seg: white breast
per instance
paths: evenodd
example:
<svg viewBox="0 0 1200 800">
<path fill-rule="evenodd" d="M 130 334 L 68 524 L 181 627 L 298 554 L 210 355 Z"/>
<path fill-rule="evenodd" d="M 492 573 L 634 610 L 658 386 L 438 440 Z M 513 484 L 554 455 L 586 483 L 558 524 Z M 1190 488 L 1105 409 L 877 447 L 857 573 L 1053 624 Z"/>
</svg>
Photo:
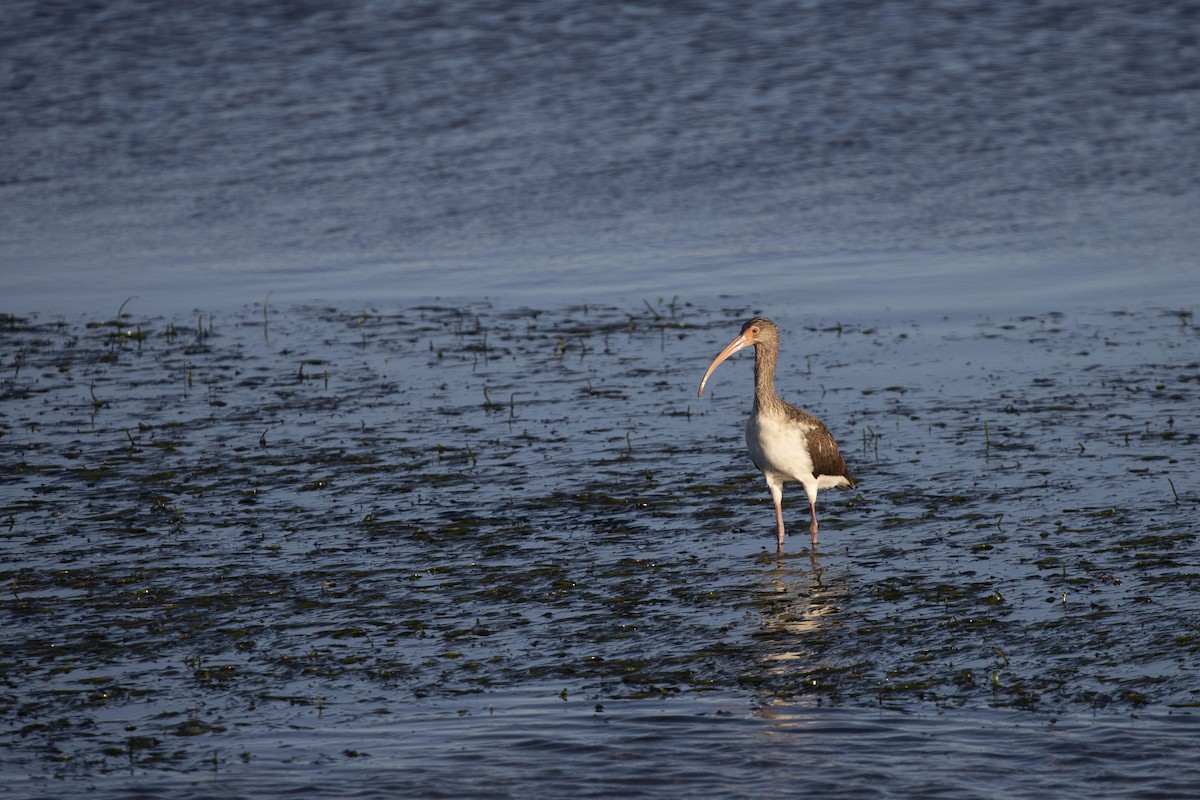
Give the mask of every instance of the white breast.
<svg viewBox="0 0 1200 800">
<path fill-rule="evenodd" d="M 780 480 L 804 483 L 814 481 L 812 460 L 806 442 L 808 427 L 801 422 L 782 415 L 755 412 L 748 421 L 746 428 L 746 440 L 752 460 L 756 467 L 770 478 L 777 476 Z"/>
</svg>

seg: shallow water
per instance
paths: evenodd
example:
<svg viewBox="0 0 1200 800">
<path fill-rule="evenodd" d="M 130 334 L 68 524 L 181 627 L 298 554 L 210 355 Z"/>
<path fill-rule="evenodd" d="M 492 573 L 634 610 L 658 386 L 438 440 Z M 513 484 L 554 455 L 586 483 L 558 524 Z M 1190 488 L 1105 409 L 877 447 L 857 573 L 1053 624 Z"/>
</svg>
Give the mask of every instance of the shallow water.
<svg viewBox="0 0 1200 800">
<path fill-rule="evenodd" d="M 584 5 L 554 0 L 414 4 L 114 1 L 81 6 L 10 0 L 0 13 L 0 517 L 4 624 L 0 632 L 0 796 L 649 796 L 803 794 L 878 797 L 1183 796 L 1198 782 L 1197 329 L 1200 181 L 1195 4 L 918 2 Z M 821 498 L 822 550 L 810 554 L 803 534 L 775 553 L 771 501 L 743 451 L 751 357 L 731 359 L 696 400 L 700 374 L 745 318 L 762 311 L 784 328 L 780 389 L 826 421 L 841 441 L 860 489 Z M 806 512 L 795 488 L 785 498 L 789 524 L 802 534 Z"/>
<path fill-rule="evenodd" d="M 822 549 L 812 554 L 803 534 L 775 554 L 770 500 L 741 442 L 753 359 L 739 356 L 717 370 L 702 402 L 694 394 L 705 365 L 756 308 L 702 308 L 679 302 L 623 307 L 259 308 L 186 320 L 126 313 L 119 322 L 10 316 L 3 327 L 4 523 L 4 772 L 22 794 L 253 795 L 268 788 L 319 795 L 553 795 L 572 787 L 597 796 L 761 793 L 783 784 L 855 796 L 1044 796 L 1048 792 L 1172 797 L 1194 782 L 1200 603 L 1196 565 L 1198 330 L 1186 311 L 1103 312 L 859 325 L 785 320 L 780 390 L 831 425 L 860 483 L 857 493 L 822 496 Z M 803 533 L 803 504 L 794 488 L 784 498 L 789 524 Z"/>
</svg>

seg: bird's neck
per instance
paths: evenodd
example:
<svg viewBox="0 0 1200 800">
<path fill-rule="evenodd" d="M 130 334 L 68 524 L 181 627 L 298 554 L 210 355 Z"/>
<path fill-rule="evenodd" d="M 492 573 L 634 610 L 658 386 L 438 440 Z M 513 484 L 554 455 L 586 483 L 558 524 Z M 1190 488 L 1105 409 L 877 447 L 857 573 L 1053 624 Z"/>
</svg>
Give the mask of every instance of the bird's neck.
<svg viewBox="0 0 1200 800">
<path fill-rule="evenodd" d="M 782 403 L 775 390 L 774 381 L 776 368 L 777 354 L 774 350 L 760 344 L 755 347 L 755 407 L 764 410 L 772 408 Z"/>
</svg>

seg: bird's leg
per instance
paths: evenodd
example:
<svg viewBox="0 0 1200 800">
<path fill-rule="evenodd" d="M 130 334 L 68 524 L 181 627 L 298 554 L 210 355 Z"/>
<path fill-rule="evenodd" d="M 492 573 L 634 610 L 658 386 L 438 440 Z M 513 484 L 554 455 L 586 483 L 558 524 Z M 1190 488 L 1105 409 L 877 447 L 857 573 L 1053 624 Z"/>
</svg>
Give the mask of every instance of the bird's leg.
<svg viewBox="0 0 1200 800">
<path fill-rule="evenodd" d="M 777 526 L 777 544 L 779 551 L 783 550 L 785 534 L 785 528 L 783 518 L 781 497 L 775 498 L 775 510 Z"/>
<path fill-rule="evenodd" d="M 783 483 L 781 479 L 777 481 L 770 475 L 764 473 L 768 487 L 771 493 L 774 504 L 777 526 L 777 542 L 778 550 L 782 553 L 785 534 L 785 529 L 782 509 Z"/>
<path fill-rule="evenodd" d="M 815 550 L 818 542 L 818 523 L 815 508 L 815 503 L 810 500 L 811 525 L 810 528 L 812 545 Z"/>
</svg>

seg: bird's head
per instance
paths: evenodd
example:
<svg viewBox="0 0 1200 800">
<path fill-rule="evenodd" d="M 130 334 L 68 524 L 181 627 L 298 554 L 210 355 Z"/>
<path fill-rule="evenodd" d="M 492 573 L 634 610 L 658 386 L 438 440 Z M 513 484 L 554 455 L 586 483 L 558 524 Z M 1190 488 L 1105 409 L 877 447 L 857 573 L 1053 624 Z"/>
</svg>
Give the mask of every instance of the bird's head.
<svg viewBox="0 0 1200 800">
<path fill-rule="evenodd" d="M 701 397 L 708 379 L 719 364 L 732 355 L 749 346 L 765 345 L 777 347 L 779 342 L 779 329 L 771 320 L 761 317 L 756 317 L 744 323 L 738 336 L 718 354 L 708 368 L 700 384 L 697 397 Z"/>
</svg>

